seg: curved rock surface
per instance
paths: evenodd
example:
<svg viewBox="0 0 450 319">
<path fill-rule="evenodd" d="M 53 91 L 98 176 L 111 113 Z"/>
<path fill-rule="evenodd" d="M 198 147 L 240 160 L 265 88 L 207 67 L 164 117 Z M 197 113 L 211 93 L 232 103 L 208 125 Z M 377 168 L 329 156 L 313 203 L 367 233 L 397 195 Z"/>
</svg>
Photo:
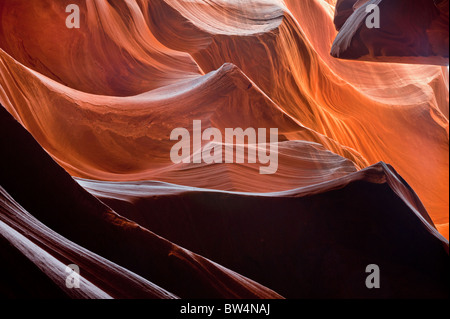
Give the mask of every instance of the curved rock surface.
<svg viewBox="0 0 450 319">
<path fill-rule="evenodd" d="M 356 59 L 366 61 L 429 64 L 448 66 L 449 62 L 449 0 L 419 0 L 415 1 L 399 0 L 373 0 L 369 1 L 339 0 L 336 5 L 335 20 L 336 29 L 340 30 L 331 50 L 333 56 L 346 59 Z M 377 19 L 372 15 L 373 11 L 367 5 L 377 5 L 379 9 L 379 25 L 374 28 L 371 24 Z M 366 21 L 370 22 L 368 27 Z"/>
<path fill-rule="evenodd" d="M 444 288 L 448 285 L 449 97 L 448 48 L 448 1 L 418 1 L 408 6 L 405 1 L 289 0 L 72 0 L 80 9 L 80 29 L 66 28 L 66 4 L 52 0 L 35 1 L 19 0 L 0 2 L 0 142 L 4 155 L 1 160 L 0 252 L 37 276 L 50 296 L 84 298 L 206 298 L 251 298 L 440 297 L 449 295 Z M 194 137 L 193 122 L 200 120 L 203 129 L 216 128 L 224 137 L 228 128 L 278 129 L 278 143 L 269 143 L 278 159 L 276 174 L 260 174 L 261 163 L 250 164 L 248 154 L 262 145 L 246 145 L 239 163 L 191 163 L 201 150 L 212 145 L 226 150 L 228 141 L 193 143 L 188 163 L 173 163 L 169 155 L 176 141 L 169 139 L 174 128 L 185 128 Z M 84 266 L 86 289 L 73 296 L 59 279 L 67 263 Z M 365 265 L 378 260 L 386 269 L 388 288 L 375 292 L 365 289 Z M 383 30 L 365 30 L 361 24 L 367 15 L 365 5 L 376 2 L 380 7 Z M 18 296 L 30 294 L 16 276 L 0 286 L 0 293 Z M 407 268 L 401 280 L 395 275 Z"/>
</svg>

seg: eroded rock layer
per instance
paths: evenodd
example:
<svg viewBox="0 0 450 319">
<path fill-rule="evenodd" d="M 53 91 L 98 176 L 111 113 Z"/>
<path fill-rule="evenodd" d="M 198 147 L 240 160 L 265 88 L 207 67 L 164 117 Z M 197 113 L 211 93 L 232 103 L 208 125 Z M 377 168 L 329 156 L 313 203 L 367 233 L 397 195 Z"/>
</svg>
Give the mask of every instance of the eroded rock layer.
<svg viewBox="0 0 450 319">
<path fill-rule="evenodd" d="M 34 278 L 42 284 L 44 296 L 82 298 L 359 298 L 448 297 L 449 112 L 448 39 L 448 1 L 396 1 L 270 0 L 72 0 L 80 8 L 80 28 L 66 28 L 66 3 L 52 0 L 32 1 L 0 1 L 0 149 L 0 255 L 18 265 L 17 274 L 0 281 L 0 294 L 15 297 L 34 295 L 24 283 Z M 278 142 L 267 143 L 277 157 L 275 174 L 261 174 L 262 163 L 251 163 L 249 154 L 263 145 L 246 145 L 233 163 L 194 162 L 200 151 L 214 146 L 227 151 L 229 140 L 193 142 L 187 160 L 176 164 L 170 156 L 175 142 L 170 136 L 175 128 L 185 128 L 192 138 L 195 121 L 201 121 L 202 130 L 215 128 L 224 137 L 230 128 L 278 129 Z M 366 265 L 377 262 L 384 269 L 386 284 L 377 291 L 365 288 Z M 73 263 L 83 268 L 83 289 L 75 292 L 65 287 L 65 266 Z M 365 6 L 372 3 L 380 6 L 382 29 L 364 30 Z M 13 269 L 12 262 L 1 265 L 4 272 Z"/>
</svg>

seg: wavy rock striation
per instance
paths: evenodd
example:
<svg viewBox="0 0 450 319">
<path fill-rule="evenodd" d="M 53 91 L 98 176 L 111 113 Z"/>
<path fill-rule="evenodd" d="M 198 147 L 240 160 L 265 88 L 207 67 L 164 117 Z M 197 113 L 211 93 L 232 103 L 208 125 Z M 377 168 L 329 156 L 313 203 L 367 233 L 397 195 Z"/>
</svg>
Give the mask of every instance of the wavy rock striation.
<svg viewBox="0 0 450 319">
<path fill-rule="evenodd" d="M 36 294 L 24 286 L 28 280 L 41 282 L 44 296 L 83 298 L 300 298 L 304 297 L 337 298 L 446 297 L 448 282 L 449 135 L 448 58 L 448 1 L 426 1 L 266 0 L 126 0 L 72 0 L 80 9 L 80 29 L 67 29 L 65 3 L 52 0 L 35 1 L 17 0 L 0 2 L 0 146 L 3 152 L 0 169 L 0 254 L 18 264 L 21 272 L 0 283 L 0 294 L 16 297 Z M 259 146 L 246 144 L 240 163 L 194 163 L 195 154 L 211 144 L 226 150 L 228 141 L 193 143 L 189 163 L 173 163 L 169 154 L 176 141 L 169 139 L 174 128 L 184 128 L 194 136 L 193 122 L 201 120 L 203 129 L 215 128 L 224 136 L 228 128 L 278 129 L 276 148 L 277 173 L 260 175 L 260 163 L 250 164 L 248 153 Z M 365 288 L 365 265 L 378 262 L 384 271 L 385 288 L 375 291 Z M 76 293 L 67 289 L 62 278 L 67 264 L 80 264 L 84 289 Z M 365 4 L 379 3 L 383 30 L 364 29 Z M 12 262 L 0 266 L 5 272 L 14 269 Z"/>
</svg>

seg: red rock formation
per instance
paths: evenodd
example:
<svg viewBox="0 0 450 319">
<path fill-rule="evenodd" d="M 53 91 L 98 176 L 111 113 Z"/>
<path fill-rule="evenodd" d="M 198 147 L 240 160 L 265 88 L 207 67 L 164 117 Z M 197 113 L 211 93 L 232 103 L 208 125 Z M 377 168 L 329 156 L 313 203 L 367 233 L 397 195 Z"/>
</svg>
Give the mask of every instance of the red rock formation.
<svg viewBox="0 0 450 319">
<path fill-rule="evenodd" d="M 0 103 L 31 135 L 37 144 L 6 115 L 2 115 L 2 140 L 11 157 L 2 158 L 0 181 L 3 199 L 15 208 L 2 210 L 0 217 L 15 214 L 17 222 L 30 215 L 37 219 L 28 232 L 42 224 L 49 229 L 27 237 L 27 232 L 4 220 L 2 248 L 8 256 L 20 259 L 24 269 L 33 263 L 41 266 L 49 294 L 68 294 L 51 285 L 54 274 L 25 253 L 37 245 L 40 253 L 53 255 L 51 263 L 66 262 L 59 251 L 81 250 L 91 253 L 89 260 L 78 260 L 94 273 L 100 267 L 112 268 L 99 283 L 88 276 L 84 279 L 92 284 L 84 297 L 95 297 L 94 292 L 117 297 L 141 295 L 151 297 L 307 297 L 350 297 L 354 296 L 379 297 L 443 296 L 442 285 L 447 284 L 448 238 L 449 127 L 448 68 L 429 64 L 445 64 L 449 57 L 442 44 L 448 34 L 447 2 L 418 1 L 408 6 L 400 0 L 380 2 L 383 26 L 389 22 L 387 32 L 360 29 L 365 1 L 303 0 L 190 1 L 184 0 L 73 0 L 81 8 L 81 29 L 66 29 L 65 3 L 52 0 L 35 1 L 17 0 L 0 2 Z M 171 133 L 174 128 L 187 128 L 192 136 L 192 121 L 201 119 L 203 128 L 250 128 L 278 128 L 278 169 L 275 175 L 261 175 L 260 164 L 233 164 L 175 164 L 170 160 Z M 380 259 L 393 274 L 409 260 L 416 260 L 403 280 L 415 281 L 419 289 L 405 290 L 405 282 L 389 276 L 394 288 L 374 295 L 359 290 L 357 270 L 371 258 Z M 104 284 L 118 272 L 110 261 L 129 271 L 120 278 L 129 289 L 121 292 Z M 326 275 L 321 286 L 308 285 L 319 255 L 325 256 L 319 269 Z M 49 234 L 63 238 L 58 252 L 44 240 Z M 353 273 L 349 290 L 344 292 L 342 281 L 345 271 Z M 333 262 L 347 258 L 336 275 L 331 272 Z M 12 235 L 18 232 L 28 248 L 21 250 Z M 415 251 L 404 249 L 407 240 L 422 248 Z M 195 221 L 181 229 L 187 215 Z M 330 56 L 330 49 L 342 58 L 357 60 L 348 61 Z M 65 211 L 69 220 L 59 220 L 60 211 Z M 72 180 L 66 172 L 76 179 L 94 198 Z M 249 241 L 238 251 L 236 242 Z M 401 8 L 406 14 L 394 22 Z M 408 65 L 391 62 L 413 62 L 422 64 Z M 300 274 L 301 260 L 308 260 Z M 308 288 L 296 292 L 296 284 Z M 285 246 L 282 257 L 276 250 Z M 193 280 L 182 284 L 185 275 Z M 166 214 L 159 217 L 155 208 Z M 330 246 L 335 253 L 324 252 Z M 204 225 L 218 225 L 207 230 Z M 312 243 L 299 250 L 306 241 Z"/>
<path fill-rule="evenodd" d="M 415 1 L 401 0 L 388 1 L 384 0 L 363 1 L 347 0 L 339 0 L 336 6 L 335 21 L 336 28 L 340 31 L 331 50 L 333 56 L 346 59 L 356 59 L 366 61 L 429 64 L 448 66 L 449 62 L 449 0 L 419 0 Z M 367 28 L 366 20 L 371 12 L 365 8 L 370 4 L 378 5 L 380 12 L 380 28 Z"/>
<path fill-rule="evenodd" d="M 6 157 L 2 157 L 0 176 L 3 189 L 0 189 L 0 232 L 4 245 L 9 243 L 21 252 L 71 297 L 93 297 L 140 298 L 144 297 L 161 298 L 172 298 L 176 296 L 186 298 L 280 298 L 281 296 L 267 288 L 203 257 L 193 253 L 166 240 L 135 223 L 117 214 L 83 189 L 61 168 L 47 155 L 33 139 L 2 107 L 0 113 L 0 146 L 11 153 Z M 81 268 L 86 284 L 90 284 L 88 291 L 81 291 L 79 295 L 73 295 L 65 289 L 65 275 L 61 278 L 61 264 L 77 264 Z M 26 268 L 25 260 L 18 266 Z M 49 291 L 48 297 L 53 297 L 53 292 Z M 17 204 L 16 199 L 22 203 L 22 207 Z M 161 286 L 169 290 L 165 291 Z"/>
</svg>

